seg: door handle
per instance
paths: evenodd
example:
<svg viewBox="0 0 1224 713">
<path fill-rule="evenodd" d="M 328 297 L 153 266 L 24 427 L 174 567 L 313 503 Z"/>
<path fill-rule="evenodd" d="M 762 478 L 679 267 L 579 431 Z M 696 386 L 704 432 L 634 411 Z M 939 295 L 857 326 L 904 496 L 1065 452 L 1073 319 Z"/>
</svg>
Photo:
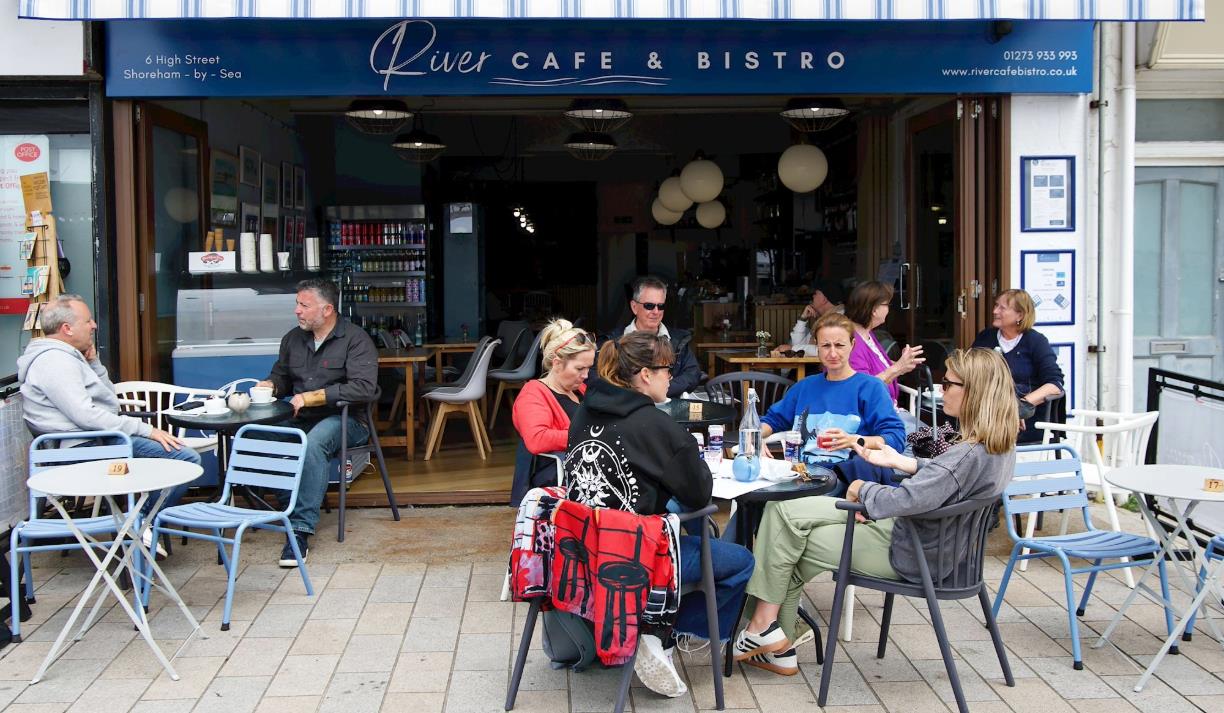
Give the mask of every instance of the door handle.
<svg viewBox="0 0 1224 713">
<path fill-rule="evenodd" d="M 957 299 L 957 304 L 956 308 L 962 319 L 964 319 L 966 315 L 966 291 L 963 289 Z"/>
<path fill-rule="evenodd" d="M 910 263 L 905 262 L 900 265 L 899 296 L 900 309 L 906 310 L 912 308 L 912 304 L 907 301 L 907 296 L 906 287 L 908 274 L 911 268 Z"/>
<path fill-rule="evenodd" d="M 915 264 L 913 267 L 915 278 L 915 285 L 914 294 L 912 302 L 915 309 L 918 309 L 922 307 L 922 271 L 921 264 Z"/>
</svg>

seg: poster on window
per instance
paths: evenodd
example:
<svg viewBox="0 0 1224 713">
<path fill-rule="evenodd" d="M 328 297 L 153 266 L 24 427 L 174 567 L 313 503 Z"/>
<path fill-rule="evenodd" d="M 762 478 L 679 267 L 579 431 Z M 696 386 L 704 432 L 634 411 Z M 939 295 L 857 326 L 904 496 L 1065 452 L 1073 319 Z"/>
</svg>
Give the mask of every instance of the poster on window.
<svg viewBox="0 0 1224 713">
<path fill-rule="evenodd" d="M 1049 250 L 1045 251 L 1021 251 L 1021 286 L 1032 298 L 1036 312 L 1036 325 L 1073 325 L 1075 321 L 1075 254 L 1073 250 Z"/>
<path fill-rule="evenodd" d="M 22 242 L 29 240 L 20 181 L 21 176 L 38 173 L 50 173 L 49 142 L 47 135 L 2 135 L 0 139 L 0 314 L 25 314 L 29 298 L 22 296 L 22 285 L 27 266 L 22 256 Z"/>
</svg>

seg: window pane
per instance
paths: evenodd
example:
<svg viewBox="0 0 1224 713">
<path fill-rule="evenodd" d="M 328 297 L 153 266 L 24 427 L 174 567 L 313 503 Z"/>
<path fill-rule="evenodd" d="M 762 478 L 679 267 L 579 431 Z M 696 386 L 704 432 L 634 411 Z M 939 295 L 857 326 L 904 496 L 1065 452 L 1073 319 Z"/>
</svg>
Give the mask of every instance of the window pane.
<svg viewBox="0 0 1224 713">
<path fill-rule="evenodd" d="M 1135 275 L 1134 284 L 1134 327 L 1136 336 L 1159 336 L 1160 257 L 1162 214 L 1162 182 L 1157 182 L 1137 183 L 1135 190 L 1135 217 L 1134 237 L 1135 245 L 1134 268 Z"/>
<path fill-rule="evenodd" d="M 1184 182 L 1181 184 L 1180 207 L 1180 225 L 1178 303 L 1179 336 L 1212 334 L 1214 276 L 1214 244 L 1217 207 L 1215 203 L 1216 185 Z M 1136 255 L 1136 265 L 1140 264 Z"/>
</svg>

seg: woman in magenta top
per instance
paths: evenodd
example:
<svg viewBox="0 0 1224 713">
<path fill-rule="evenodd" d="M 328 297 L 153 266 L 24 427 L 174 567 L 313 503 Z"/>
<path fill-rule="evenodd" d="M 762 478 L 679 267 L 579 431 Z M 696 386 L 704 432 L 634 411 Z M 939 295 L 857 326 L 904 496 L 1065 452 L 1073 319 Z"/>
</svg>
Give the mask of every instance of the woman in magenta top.
<svg viewBox="0 0 1224 713">
<path fill-rule="evenodd" d="M 899 390 L 897 379 L 923 363 L 922 347 L 905 346 L 900 357 L 895 363 L 891 361 L 873 331 L 885 322 L 889 312 L 889 304 L 893 296 L 893 288 L 878 281 L 869 281 L 857 285 L 851 292 L 845 303 L 845 315 L 855 323 L 856 332 L 853 347 L 848 362 L 855 372 L 873 375 L 883 381 L 894 403 L 897 399 Z"/>
</svg>

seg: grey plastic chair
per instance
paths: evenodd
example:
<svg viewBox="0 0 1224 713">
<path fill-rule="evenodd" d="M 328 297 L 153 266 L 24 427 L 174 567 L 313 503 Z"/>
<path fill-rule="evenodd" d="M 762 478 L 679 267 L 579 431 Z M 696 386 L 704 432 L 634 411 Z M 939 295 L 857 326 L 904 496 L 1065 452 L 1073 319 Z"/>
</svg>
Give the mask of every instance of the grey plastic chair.
<svg viewBox="0 0 1224 713">
<path fill-rule="evenodd" d="M 507 404 L 513 403 L 509 392 L 519 390 L 528 381 L 536 377 L 539 367 L 541 340 L 540 334 L 536 334 L 524 358 L 518 365 L 508 369 L 505 363 L 502 368 L 489 371 L 489 378 L 498 382 L 498 386 L 493 406 L 489 415 L 489 429 L 494 428 L 503 394 L 507 394 Z M 513 357 L 517 349 L 511 349 L 507 358 L 508 363 Z M 515 341 L 522 339 L 528 331 L 524 330 Z"/>
<path fill-rule="evenodd" d="M 703 592 L 705 600 L 707 619 L 711 642 L 721 641 L 719 628 L 710 542 L 711 536 L 718 536 L 710 530 L 714 527 L 708 518 L 719 510 L 716 505 L 709 505 L 703 509 L 679 515 L 679 522 L 702 519 L 707 526 L 701 528 L 702 576 L 701 582 L 686 584 L 681 587 L 681 596 L 694 592 Z M 530 650 L 537 617 L 545 601 L 546 597 L 539 597 L 531 600 L 505 702 L 504 709 L 510 712 L 514 707 L 527 656 Z M 724 710 L 723 680 L 720 664 L 720 645 L 714 644 L 709 647 L 716 710 Z M 617 713 L 621 713 L 624 709 L 634 671 L 634 665 L 637 652 L 636 648 L 628 661 L 624 663 L 616 701 L 613 710 Z"/>
<path fill-rule="evenodd" d="M 882 659 L 885 655 L 894 597 L 898 595 L 925 598 L 942 657 L 960 713 L 969 713 L 941 614 L 939 601 L 978 597 L 1006 683 L 1011 688 L 1015 683 L 982 577 L 982 573 L 989 523 L 996 511 L 997 498 L 964 501 L 926 513 L 903 518 L 912 522 L 908 532 L 914 550 L 928 554 L 918 559 L 921 576 L 920 583 L 862 575 L 851 571 L 856 512 L 867 513 L 862 503 L 837 502 L 835 507 L 848 512 L 840 564 L 835 576 L 836 586 L 825 650 L 818 699 L 818 706 L 826 706 L 836 653 L 839 622 L 848 587 L 864 587 L 886 593 L 876 657 Z M 934 547 L 928 547 L 919 538 L 916 527 L 919 521 L 936 526 L 941 537 Z M 936 563 L 938 571 L 932 572 L 928 561 Z"/>
<path fill-rule="evenodd" d="M 714 377 L 707 382 L 706 389 L 710 401 L 735 407 L 739 416 L 743 415 L 739 410 L 746 401 L 744 389 L 748 387 L 754 388 L 758 396 L 761 415 L 771 406 L 782 399 L 795 381 L 777 374 L 753 371 L 731 372 Z"/>
<path fill-rule="evenodd" d="M 485 337 L 469 362 L 469 368 L 458 383 L 437 388 L 424 394 L 423 398 L 436 404 L 427 439 L 424 460 L 428 461 L 439 448 L 446 420 L 450 415 L 459 413 L 467 415 L 477 448 L 482 459 L 486 459 L 492 448 L 476 403 L 485 397 L 489 363 L 493 355 L 493 350 L 501 341 Z"/>
<path fill-rule="evenodd" d="M 466 385 L 469 381 L 477 361 L 477 357 L 481 354 L 483 349 L 493 340 L 493 337 L 485 336 L 480 339 L 468 362 L 463 371 L 455 381 L 424 386 L 421 390 L 422 396 L 438 389 L 446 389 L 460 387 Z"/>
</svg>

